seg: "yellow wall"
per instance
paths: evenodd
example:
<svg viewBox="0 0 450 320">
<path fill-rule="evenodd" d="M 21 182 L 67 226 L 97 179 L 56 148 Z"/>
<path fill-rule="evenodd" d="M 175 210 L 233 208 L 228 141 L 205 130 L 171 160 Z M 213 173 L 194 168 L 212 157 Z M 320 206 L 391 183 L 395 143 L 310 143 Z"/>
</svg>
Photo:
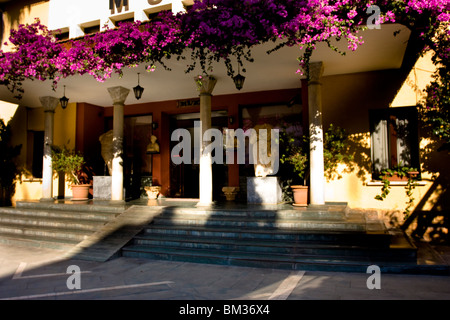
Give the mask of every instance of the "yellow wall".
<svg viewBox="0 0 450 320">
<path fill-rule="evenodd" d="M 416 105 L 423 99 L 424 95 L 423 89 L 432 81 L 432 76 L 434 72 L 435 68 L 431 61 L 431 53 L 427 53 L 426 55 L 418 60 L 414 67 L 409 74 L 406 80 L 403 84 L 401 88 L 392 102 L 391 107 L 411 106 Z"/>
<path fill-rule="evenodd" d="M 41 0 L 42 1 L 34 0 L 28 1 L 11 1 L 5 5 L 5 11 L 3 14 L 3 23 L 4 27 L 1 41 L 0 42 L 0 48 L 4 51 L 10 50 L 10 47 L 3 44 L 6 42 L 8 42 L 10 31 L 17 28 L 20 24 L 30 24 L 35 22 L 35 18 L 39 18 L 42 24 L 48 25 L 49 1 Z"/>
<path fill-rule="evenodd" d="M 344 173 L 342 179 L 335 179 L 327 182 L 325 191 L 326 201 L 347 201 L 351 208 L 372 208 L 387 215 L 387 219 L 394 224 L 403 221 L 403 213 L 408 199 L 405 194 L 404 186 L 392 186 L 390 194 L 384 201 L 374 200 L 375 196 L 381 193 L 381 184 L 371 183 L 370 154 L 369 109 L 408 106 L 416 106 L 423 96 L 423 90 L 430 81 L 434 68 L 429 54 L 418 60 L 414 68 L 409 74 L 404 82 L 400 82 L 399 71 L 384 71 L 325 77 L 323 81 L 323 119 L 325 129 L 331 123 L 338 125 L 346 129 L 351 134 L 352 146 L 358 165 L 351 173 Z M 414 190 L 414 208 L 418 210 L 442 210 L 450 204 L 443 194 L 447 191 L 446 183 L 450 178 L 450 157 L 448 153 L 435 151 L 437 146 L 430 141 L 421 136 L 421 146 L 420 150 L 422 177 L 421 185 Z M 344 172 L 349 168 L 343 165 L 339 168 Z"/>
<path fill-rule="evenodd" d="M 54 121 L 55 119 L 55 128 L 54 144 L 58 146 L 65 146 L 69 149 L 75 149 L 76 119 L 76 110 L 77 106 L 76 103 L 69 103 L 67 108 L 63 111 L 59 106 L 56 111 Z"/>
<path fill-rule="evenodd" d="M 19 100 L 17 105 L 13 105 L 6 103 L 0 102 L 0 118 L 11 119 L 9 123 L 11 124 L 13 133 L 12 142 L 13 145 L 22 145 L 21 153 L 16 162 L 25 170 L 20 180 L 16 185 L 16 191 L 13 200 L 13 204 L 16 200 L 25 199 L 40 199 L 42 194 L 42 183 L 40 179 L 33 178 L 29 173 L 27 166 L 27 137 L 28 131 L 44 131 L 44 115 L 43 108 L 37 105 L 31 106 L 22 106 Z M 4 27 L 1 35 L 0 48 L 4 51 L 9 51 L 11 47 L 3 44 L 8 41 L 10 31 L 17 28 L 20 24 L 30 24 L 35 22 L 35 18 L 39 18 L 42 24 L 48 25 L 49 4 L 49 0 L 31 0 L 27 1 L 11 1 L 4 4 L 3 21 Z M 55 122 L 54 131 L 54 144 L 59 146 L 66 145 L 67 149 L 75 149 L 76 113 L 76 103 L 70 103 L 66 110 L 62 110 L 59 106 L 56 110 L 54 118 Z M 54 180 L 54 196 L 58 196 L 58 179 Z M 66 194 L 71 195 L 71 190 L 66 190 Z"/>
<path fill-rule="evenodd" d="M 22 150 L 19 159 L 20 165 L 26 168 L 27 136 L 27 131 L 44 131 L 44 112 L 42 107 L 34 108 L 27 108 L 19 107 L 20 112 L 17 112 L 13 120 L 16 124 L 13 127 L 14 135 L 15 139 L 14 144 L 22 144 Z M 64 111 L 58 106 L 54 115 L 54 145 L 61 146 L 65 146 L 70 149 L 75 149 L 76 119 L 76 103 L 69 103 L 68 107 Z M 16 192 L 13 199 L 13 203 L 18 200 L 40 199 L 42 195 L 42 183 L 41 179 L 36 179 L 26 172 L 22 176 L 21 181 L 16 186 Z M 53 187 L 53 193 L 54 197 L 58 196 L 58 185 L 59 181 L 55 177 Z M 71 190 L 66 186 L 65 195 L 71 196 Z M 27 168 L 29 173 L 31 168 Z"/>
</svg>

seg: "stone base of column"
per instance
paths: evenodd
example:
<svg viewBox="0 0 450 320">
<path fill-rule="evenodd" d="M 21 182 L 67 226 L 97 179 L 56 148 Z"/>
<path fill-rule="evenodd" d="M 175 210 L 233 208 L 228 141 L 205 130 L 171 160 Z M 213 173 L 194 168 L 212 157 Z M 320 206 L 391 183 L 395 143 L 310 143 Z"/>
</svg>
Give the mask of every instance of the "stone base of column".
<svg viewBox="0 0 450 320">
<path fill-rule="evenodd" d="M 214 202 L 209 202 L 207 203 L 203 202 L 199 202 L 194 206 L 199 207 L 212 207 L 214 206 L 216 202 L 212 201 Z"/>
<path fill-rule="evenodd" d="M 112 205 L 119 205 L 124 204 L 127 202 L 124 200 L 107 200 L 108 203 Z"/>
</svg>

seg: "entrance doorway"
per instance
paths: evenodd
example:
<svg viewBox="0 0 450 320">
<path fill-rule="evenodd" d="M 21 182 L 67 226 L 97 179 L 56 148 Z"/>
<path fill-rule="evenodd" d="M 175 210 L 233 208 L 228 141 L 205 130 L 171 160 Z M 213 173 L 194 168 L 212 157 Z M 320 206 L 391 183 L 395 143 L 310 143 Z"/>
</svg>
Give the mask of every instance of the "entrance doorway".
<svg viewBox="0 0 450 320">
<path fill-rule="evenodd" d="M 199 198 L 199 164 L 194 164 L 194 155 L 196 154 L 194 148 L 194 141 L 195 131 L 194 122 L 200 120 L 200 113 L 189 113 L 171 116 L 170 121 L 170 137 L 174 130 L 181 128 L 188 130 L 191 136 L 191 159 L 190 164 L 182 163 L 176 166 L 171 160 L 170 165 L 170 196 L 176 198 Z M 226 185 L 228 180 L 228 171 L 225 164 L 212 164 L 213 178 L 213 200 L 217 201 L 220 200 L 222 193 L 222 187 Z M 216 111 L 211 113 L 211 127 L 220 130 L 222 133 L 228 126 L 228 121 L 227 110 L 223 111 Z M 170 150 L 180 142 L 174 141 L 171 144 Z"/>
<path fill-rule="evenodd" d="M 152 127 L 152 115 L 142 115 L 140 116 L 129 116 L 124 118 L 124 137 L 123 146 L 124 150 L 123 157 L 124 182 L 125 196 L 126 199 L 136 199 L 145 194 L 144 186 L 151 185 L 152 177 L 152 157 L 146 153 L 146 147 L 151 143 Z M 113 129 L 112 118 L 106 120 L 106 132 Z M 105 163 L 105 175 L 108 172 Z"/>
</svg>

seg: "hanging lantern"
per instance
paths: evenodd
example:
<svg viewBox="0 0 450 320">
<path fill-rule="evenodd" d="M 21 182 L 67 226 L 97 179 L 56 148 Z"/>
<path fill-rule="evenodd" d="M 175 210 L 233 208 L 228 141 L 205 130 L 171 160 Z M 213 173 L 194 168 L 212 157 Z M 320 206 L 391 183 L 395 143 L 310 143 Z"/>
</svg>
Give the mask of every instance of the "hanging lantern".
<svg viewBox="0 0 450 320">
<path fill-rule="evenodd" d="M 138 85 L 135 87 L 133 89 L 135 96 L 135 97 L 138 101 L 142 96 L 142 94 L 144 90 L 144 88 L 139 85 L 139 77 L 140 73 L 138 73 Z"/>
<path fill-rule="evenodd" d="M 243 88 L 244 80 L 245 82 L 245 77 L 240 74 L 240 67 L 238 63 L 238 73 L 234 78 L 233 76 L 233 80 L 237 89 L 240 90 Z"/>
<path fill-rule="evenodd" d="M 66 108 L 68 105 L 69 100 L 65 95 L 65 87 L 66 87 L 64 84 L 64 93 L 62 98 L 60 98 L 60 102 L 62 109 L 66 109 Z"/>
<path fill-rule="evenodd" d="M 243 88 L 244 80 L 245 82 L 245 77 L 240 74 L 237 74 L 234 78 L 233 76 L 233 80 L 237 89 L 240 90 Z"/>
</svg>

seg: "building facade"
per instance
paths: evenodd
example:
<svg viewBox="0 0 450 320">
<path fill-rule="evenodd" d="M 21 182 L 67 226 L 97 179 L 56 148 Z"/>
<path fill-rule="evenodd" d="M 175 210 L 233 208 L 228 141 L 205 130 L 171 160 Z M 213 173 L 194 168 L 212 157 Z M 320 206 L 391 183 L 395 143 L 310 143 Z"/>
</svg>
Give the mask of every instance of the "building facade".
<svg viewBox="0 0 450 320">
<path fill-rule="evenodd" d="M 255 62 L 248 65 L 244 87 L 238 91 L 222 65 L 215 64 L 213 74 L 217 80 L 206 103 L 194 80 L 195 73 L 186 73 L 187 61 L 167 61 L 170 71 L 161 68 L 149 74 L 143 65 L 124 70 L 123 77 L 114 76 L 102 83 L 88 76 L 74 76 L 61 81 L 56 91 L 52 91 L 50 82 L 26 82 L 23 100 L 17 100 L 3 87 L 0 92 L 2 118 L 8 119 L 13 129 L 13 144 L 21 144 L 23 149 L 17 160 L 25 170 L 16 186 L 14 199 L 71 198 L 71 188 L 52 173 L 50 185 L 46 185 L 43 167 L 43 148 L 45 136 L 45 107 L 39 97 L 51 96 L 59 99 L 65 94 L 69 99 L 68 107 L 63 110 L 58 104 L 54 110 L 53 144 L 82 152 L 97 176 L 113 176 L 113 188 L 119 186 L 114 200 L 134 199 L 144 196 L 144 186 L 159 184 L 163 197 L 201 199 L 201 164 L 193 162 L 175 165 L 170 153 L 178 141 L 171 134 L 180 127 L 195 135 L 196 121 L 209 119 L 211 127 L 225 133 L 227 129 L 250 128 L 269 123 L 273 128 L 288 128 L 300 136 L 308 132 L 312 125 L 325 130 L 331 124 L 343 128 L 349 133 L 353 158 L 351 165 L 343 163 L 338 166 L 339 176 L 324 178 L 324 168 L 311 169 L 310 188 L 310 203 L 345 202 L 352 208 L 383 210 L 389 214 L 403 211 L 406 206 L 405 182 L 393 182 L 390 196 L 381 202 L 375 199 L 383 184 L 377 173 L 382 169 L 402 164 L 418 168 L 421 178 L 414 190 L 414 209 L 420 211 L 448 211 L 448 155 L 439 153 L 421 131 L 415 107 L 422 97 L 422 92 L 435 69 L 428 55 L 411 63 L 408 54 L 409 29 L 401 25 L 388 24 L 379 29 L 364 31 L 365 44 L 355 52 L 341 56 L 324 47 L 318 47 L 312 58 L 315 70 L 309 83 L 296 74 L 298 48 L 285 48 L 271 55 L 265 54 L 269 47 L 262 45 L 254 50 Z M 2 43 L 6 42 L 10 31 L 22 23 L 31 23 L 37 17 L 62 41 L 101 31 L 104 26 L 114 28 L 122 21 L 146 21 L 162 10 L 181 12 L 194 3 L 190 0 L 75 1 L 50 0 L 46 1 L 2 1 Z M 254 175 L 254 166 L 250 163 L 209 164 L 212 180 L 209 192 L 215 202 L 225 200 L 221 187 L 228 186 L 241 187 L 236 201 L 246 201 L 246 178 Z M 122 123 L 123 150 L 122 169 L 117 175 L 124 179 L 118 183 L 102 155 L 102 138 L 109 132 L 117 129 L 116 121 Z M 153 135 L 159 144 L 159 152 L 147 152 Z M 144 89 L 141 99 L 136 99 L 132 90 L 139 83 Z M 120 102 L 110 88 L 121 88 L 126 91 Z M 311 157 L 312 168 L 320 161 L 320 153 L 317 158 Z M 208 115 L 204 114 L 201 104 L 206 104 Z M 320 119 L 311 115 L 320 113 Z M 9 50 L 4 44 L 2 50 Z"/>
</svg>

